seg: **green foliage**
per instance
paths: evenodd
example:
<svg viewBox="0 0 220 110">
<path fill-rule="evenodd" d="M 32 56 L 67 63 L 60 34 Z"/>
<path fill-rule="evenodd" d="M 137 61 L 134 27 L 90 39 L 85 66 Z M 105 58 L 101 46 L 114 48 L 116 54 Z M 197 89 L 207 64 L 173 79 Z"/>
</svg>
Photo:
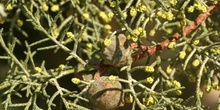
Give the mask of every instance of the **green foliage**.
<svg viewBox="0 0 220 110">
<path fill-rule="evenodd" d="M 181 109 L 194 109 L 201 110 L 206 109 L 201 99 L 204 93 L 208 93 L 212 90 L 219 91 L 220 67 L 220 38 L 219 34 L 220 30 L 219 25 L 219 0 L 111 0 L 2 0 L 0 4 L 0 65 L 4 65 L 7 71 L 6 76 L 0 69 L 1 79 L 0 90 L 2 94 L 1 99 L 1 105 L 6 110 L 13 108 L 17 109 L 50 110 L 73 110 L 78 109 L 83 110 L 96 109 L 94 110 L 110 109 L 144 109 L 148 110 L 153 109 L 169 109 L 174 110 Z M 195 88 L 193 91 L 189 88 Z"/>
</svg>

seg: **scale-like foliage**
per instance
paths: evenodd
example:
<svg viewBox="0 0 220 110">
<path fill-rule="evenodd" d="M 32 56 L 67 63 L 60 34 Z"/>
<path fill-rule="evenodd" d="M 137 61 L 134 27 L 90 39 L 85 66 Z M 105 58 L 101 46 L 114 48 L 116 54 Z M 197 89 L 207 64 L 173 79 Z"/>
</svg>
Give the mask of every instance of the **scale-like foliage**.
<svg viewBox="0 0 220 110">
<path fill-rule="evenodd" d="M 218 0 L 1 0 L 0 5 L 0 72 L 1 82 L 0 86 L 1 96 L 1 109 L 9 110 L 13 109 L 38 110 L 74 110 L 78 109 L 83 110 L 96 109 L 94 110 L 131 109 L 162 110 L 193 109 L 202 110 L 207 108 L 204 100 L 208 100 L 203 94 L 210 94 L 214 91 L 219 91 L 220 67 L 220 47 L 219 8 L 220 4 Z M 217 109 L 218 98 L 216 98 L 216 107 L 210 105 L 211 109 Z"/>
</svg>

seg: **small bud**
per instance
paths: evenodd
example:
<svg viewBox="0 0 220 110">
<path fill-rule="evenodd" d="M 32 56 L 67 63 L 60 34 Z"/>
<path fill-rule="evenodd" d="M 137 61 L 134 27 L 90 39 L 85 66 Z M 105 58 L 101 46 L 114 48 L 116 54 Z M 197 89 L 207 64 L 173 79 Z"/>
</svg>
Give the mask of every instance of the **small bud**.
<svg viewBox="0 0 220 110">
<path fill-rule="evenodd" d="M 137 12 L 136 8 L 132 7 L 131 7 L 130 11 L 130 15 L 133 17 L 137 15 Z"/>
<path fill-rule="evenodd" d="M 64 64 L 60 64 L 59 67 L 60 70 L 64 70 L 65 69 L 65 65 Z"/>
<path fill-rule="evenodd" d="M 111 39 L 106 38 L 104 41 L 104 45 L 107 46 L 111 45 Z"/>
<path fill-rule="evenodd" d="M 92 49 L 93 45 L 92 43 L 86 43 L 86 47 L 89 49 Z"/>
<path fill-rule="evenodd" d="M 109 11 L 108 16 L 111 20 L 114 16 L 114 13 L 110 12 Z"/>
<path fill-rule="evenodd" d="M 81 83 L 80 82 L 80 79 L 76 78 L 73 78 L 71 79 L 72 83 L 77 84 Z"/>
<path fill-rule="evenodd" d="M 125 12 L 124 11 L 123 16 L 126 20 L 127 16 L 127 13 Z"/>
<path fill-rule="evenodd" d="M 189 6 L 191 7 L 188 7 L 187 11 L 190 13 L 194 12 L 194 6 Z"/>
<path fill-rule="evenodd" d="M 138 41 L 138 37 L 136 36 L 132 36 L 131 38 L 133 42 L 137 42 Z"/>
<path fill-rule="evenodd" d="M 116 80 L 116 76 L 110 75 L 108 78 L 109 81 L 115 81 Z"/>
<path fill-rule="evenodd" d="M 153 105 L 155 102 L 152 96 L 149 96 L 147 99 L 146 97 L 141 100 L 143 100 L 143 104 L 147 106 Z"/>
<path fill-rule="evenodd" d="M 152 73 L 155 71 L 153 66 L 145 66 L 145 72 Z"/>
<path fill-rule="evenodd" d="M 199 97 L 203 97 L 203 92 L 201 90 L 199 93 Z"/>
<path fill-rule="evenodd" d="M 104 28 L 107 30 L 111 30 L 112 26 L 111 28 L 111 25 L 107 24 L 103 26 L 105 27 Z"/>
<path fill-rule="evenodd" d="M 89 18 L 89 13 L 85 13 L 82 15 L 85 20 L 88 20 Z"/>
<path fill-rule="evenodd" d="M 206 12 L 207 10 L 206 6 L 205 6 L 201 4 L 194 4 L 194 7 L 198 10 L 202 12 Z"/>
<path fill-rule="evenodd" d="M 55 27 L 53 30 L 53 34 L 54 38 L 57 38 L 59 35 L 60 34 L 58 28 Z"/>
<path fill-rule="evenodd" d="M 42 8 L 44 11 L 48 11 L 49 8 L 48 5 L 44 4 L 43 3 Z"/>
<path fill-rule="evenodd" d="M 128 103 L 132 103 L 133 101 L 133 97 L 130 93 L 129 95 L 125 96 L 125 102 Z"/>
<path fill-rule="evenodd" d="M 28 81 L 28 77 L 26 75 L 22 75 L 21 78 L 23 81 Z"/>
<path fill-rule="evenodd" d="M 39 67 L 35 67 L 34 70 L 38 73 L 42 72 L 42 69 Z"/>
<path fill-rule="evenodd" d="M 23 25 L 23 21 L 20 19 L 18 19 L 17 22 L 18 27 L 22 27 Z"/>
<path fill-rule="evenodd" d="M 149 84 L 152 84 L 154 82 L 154 78 L 153 77 L 149 77 L 144 80 Z"/>
<path fill-rule="evenodd" d="M 51 8 L 52 13 L 53 12 L 56 12 L 60 10 L 59 5 L 53 5 Z"/>
<path fill-rule="evenodd" d="M 164 14 L 163 13 L 162 11 L 158 11 L 156 14 L 156 16 L 160 17 Z"/>
<path fill-rule="evenodd" d="M 172 6 L 176 6 L 175 5 L 177 2 L 177 0 L 169 0 L 169 2 Z"/>
<path fill-rule="evenodd" d="M 168 45 L 169 50 L 170 49 L 172 49 L 176 48 L 176 42 L 170 42 Z"/>
<path fill-rule="evenodd" d="M 192 63 L 193 67 L 198 67 L 200 65 L 200 61 L 197 59 L 195 59 Z"/>
<path fill-rule="evenodd" d="M 115 7 L 116 6 L 116 2 L 115 1 L 111 1 L 110 3 L 110 7 Z"/>
<path fill-rule="evenodd" d="M 144 22 L 146 19 L 143 15 L 141 18 L 141 22 Z"/>
<path fill-rule="evenodd" d="M 170 11 L 166 13 L 166 19 L 169 21 L 173 20 L 174 16 L 171 11 Z"/>
<path fill-rule="evenodd" d="M 133 32 L 134 35 L 139 36 L 140 35 L 140 31 L 138 29 L 134 29 Z"/>
<path fill-rule="evenodd" d="M 156 32 L 155 29 L 152 29 L 151 31 L 150 29 L 149 36 L 151 36 L 151 37 L 155 35 Z"/>
<path fill-rule="evenodd" d="M 68 38 L 74 39 L 75 37 L 73 33 L 71 32 L 67 32 L 66 34 Z"/>
<path fill-rule="evenodd" d="M 213 81 L 212 86 L 213 89 L 218 91 L 219 90 L 219 86 L 218 82 L 214 82 Z"/>
<path fill-rule="evenodd" d="M 208 93 L 211 91 L 212 87 L 211 85 L 207 85 L 205 88 L 205 91 Z"/>
<path fill-rule="evenodd" d="M 140 3 L 139 3 L 137 7 L 137 11 L 139 12 L 143 12 L 147 10 L 146 6 Z"/>
<path fill-rule="evenodd" d="M 111 21 L 107 15 L 104 11 L 100 11 L 99 13 L 99 17 L 105 22 L 107 23 Z"/>
<path fill-rule="evenodd" d="M 199 44 L 200 40 L 195 40 L 194 42 L 193 40 L 193 45 L 195 45 L 195 46 Z"/>
<path fill-rule="evenodd" d="M 173 70 L 171 66 L 169 66 L 171 65 L 167 66 L 166 70 L 167 74 L 170 74 L 172 71 Z"/>
<path fill-rule="evenodd" d="M 182 95 L 182 91 L 181 90 L 177 90 L 174 92 L 178 95 Z"/>
<path fill-rule="evenodd" d="M 178 88 L 182 87 L 181 86 L 180 82 L 175 80 L 173 82 L 172 80 L 173 87 Z"/>
<path fill-rule="evenodd" d="M 181 51 L 180 53 L 179 51 L 179 57 L 181 60 L 185 58 L 186 54 L 186 52 L 185 51 Z"/>
<path fill-rule="evenodd" d="M 11 3 L 7 5 L 6 8 L 7 11 L 11 11 L 13 8 L 12 4 Z"/>
<path fill-rule="evenodd" d="M 194 83 L 195 81 L 196 83 L 196 77 L 194 75 L 190 74 L 189 76 L 188 74 L 188 79 L 189 81 Z"/>
</svg>

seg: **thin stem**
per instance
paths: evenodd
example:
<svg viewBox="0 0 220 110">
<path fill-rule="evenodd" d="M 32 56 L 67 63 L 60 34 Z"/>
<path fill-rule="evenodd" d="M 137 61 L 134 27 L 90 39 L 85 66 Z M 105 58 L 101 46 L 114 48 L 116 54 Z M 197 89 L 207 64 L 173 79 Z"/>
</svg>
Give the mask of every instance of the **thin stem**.
<svg viewBox="0 0 220 110">
<path fill-rule="evenodd" d="M 202 91 L 201 92 L 200 86 L 201 88 L 201 80 L 204 68 L 205 68 L 205 66 L 209 59 L 207 56 L 200 67 L 199 72 L 197 76 L 196 92 L 196 102 L 197 110 L 203 109 L 201 107 L 201 98 L 200 100 L 201 96 L 200 95 Z"/>
<path fill-rule="evenodd" d="M 73 56 L 73 58 L 77 58 L 75 59 L 77 60 L 82 64 L 85 66 L 86 64 L 86 62 L 77 55 L 76 52 L 72 53 L 70 49 L 65 46 L 61 43 L 54 37 L 47 32 L 43 26 L 42 28 L 42 26 L 39 21 L 40 20 L 35 19 L 34 14 L 33 16 L 32 11 L 31 13 L 25 5 L 23 7 L 29 16 L 34 22 L 31 23 L 38 29 L 38 30 L 42 32 L 56 44 L 62 49 L 66 52 Z"/>
<path fill-rule="evenodd" d="M 133 95 L 135 100 L 137 104 L 140 108 L 140 109 L 144 109 L 145 107 L 139 100 L 136 95 L 136 93 L 132 85 L 134 85 L 132 83 L 132 79 L 133 79 L 130 72 L 131 66 L 131 60 L 128 64 L 127 71 L 127 77 L 129 81 L 128 85 L 131 90 L 132 95 Z"/>
<path fill-rule="evenodd" d="M 0 43 L 3 48 L 12 59 L 22 70 L 29 79 L 29 75 L 30 76 L 28 71 L 27 70 L 24 66 L 25 65 L 21 65 L 23 64 L 15 57 L 17 56 L 14 56 L 14 54 L 10 52 L 10 51 L 5 44 L 4 39 L 3 41 L 2 35 L 3 29 L 1 29 L 0 32 Z"/>
</svg>

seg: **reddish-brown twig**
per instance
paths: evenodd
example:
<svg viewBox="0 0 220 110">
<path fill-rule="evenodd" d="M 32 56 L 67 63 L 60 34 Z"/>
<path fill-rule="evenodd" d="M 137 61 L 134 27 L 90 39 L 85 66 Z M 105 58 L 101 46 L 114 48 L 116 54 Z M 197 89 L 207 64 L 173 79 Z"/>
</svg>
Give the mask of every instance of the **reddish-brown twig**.
<svg viewBox="0 0 220 110">
<path fill-rule="evenodd" d="M 136 49 L 140 50 L 138 54 L 133 57 L 134 62 L 135 61 L 140 59 L 146 56 L 150 56 L 154 54 L 156 52 L 164 49 L 168 46 L 170 42 L 174 42 L 178 40 L 181 36 L 182 35 L 178 32 L 176 33 L 170 38 L 163 41 L 152 47 L 143 45 L 139 45 L 138 43 L 132 43 L 130 44 L 130 48 L 133 49 L 138 48 Z M 187 26 L 183 29 L 183 35 L 186 36 L 188 35 L 194 30 L 203 22 L 210 16 L 210 12 L 218 5 L 214 5 L 210 6 L 208 10 L 205 12 L 199 15 L 191 25 Z M 115 67 L 112 65 L 106 65 L 102 64 L 104 65 L 100 65 L 100 67 L 99 67 L 97 72 L 95 73 L 94 78 L 95 80 L 99 78 L 102 74 L 103 72 L 112 67 Z"/>
<path fill-rule="evenodd" d="M 170 42 L 174 42 L 178 40 L 181 36 L 182 35 L 178 32 L 176 33 L 170 38 L 163 41 L 152 47 L 145 46 L 143 45 L 139 45 L 136 43 L 131 43 L 131 48 L 136 48 L 140 49 L 140 50 L 139 54 L 133 57 L 133 58 L 135 61 L 140 59 L 146 56 L 150 56 L 154 54 L 157 51 L 162 50 L 167 47 Z M 187 26 L 183 29 L 183 34 L 184 36 L 188 35 L 194 30 L 203 22 L 210 16 L 210 13 L 217 5 L 218 4 L 210 6 L 208 10 L 205 12 L 199 15 L 191 25 Z"/>
</svg>

